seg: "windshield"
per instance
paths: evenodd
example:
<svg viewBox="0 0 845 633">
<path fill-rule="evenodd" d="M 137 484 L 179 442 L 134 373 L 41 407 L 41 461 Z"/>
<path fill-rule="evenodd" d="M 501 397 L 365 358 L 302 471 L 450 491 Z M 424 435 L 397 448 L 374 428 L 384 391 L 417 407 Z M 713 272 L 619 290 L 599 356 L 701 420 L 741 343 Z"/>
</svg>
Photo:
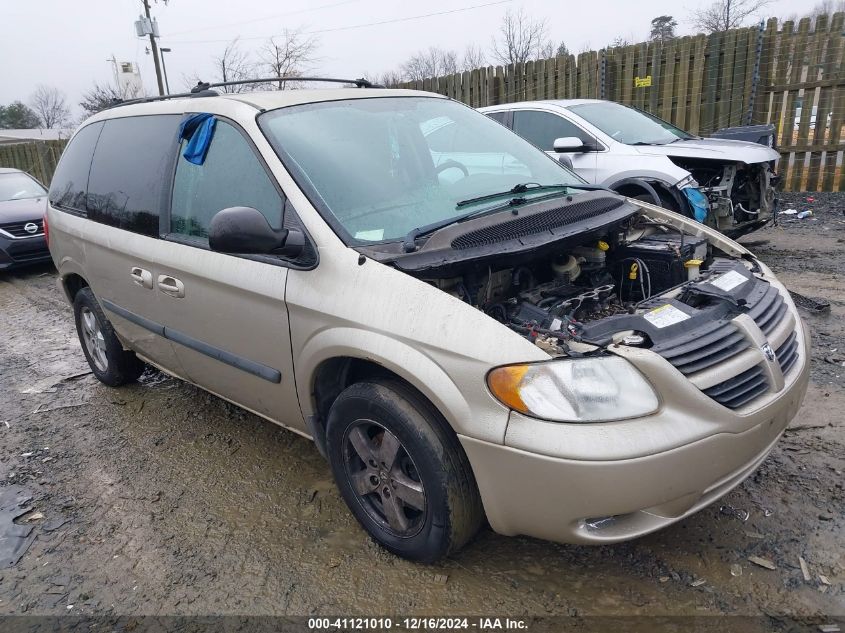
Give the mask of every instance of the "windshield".
<svg viewBox="0 0 845 633">
<path fill-rule="evenodd" d="M 34 198 L 46 195 L 45 189 L 33 179 L 24 173 L 14 172 L 12 173 L 0 174 L 0 201 L 5 201 Z"/>
<path fill-rule="evenodd" d="M 510 190 L 520 183 L 555 184 L 583 184 L 581 179 L 523 139 L 482 114 L 450 100 L 427 97 L 384 97 L 324 102 L 284 108 L 263 114 L 259 119 L 260 126 L 295 179 L 348 242 L 368 243 L 401 239 L 413 229 L 507 202 L 507 197 L 457 207 L 459 202 Z"/>
<path fill-rule="evenodd" d="M 633 108 L 612 102 L 594 102 L 579 105 L 569 106 L 569 109 L 618 142 L 630 145 L 663 145 L 682 139 L 689 139 L 694 137 L 671 124 L 649 114 Z"/>
</svg>

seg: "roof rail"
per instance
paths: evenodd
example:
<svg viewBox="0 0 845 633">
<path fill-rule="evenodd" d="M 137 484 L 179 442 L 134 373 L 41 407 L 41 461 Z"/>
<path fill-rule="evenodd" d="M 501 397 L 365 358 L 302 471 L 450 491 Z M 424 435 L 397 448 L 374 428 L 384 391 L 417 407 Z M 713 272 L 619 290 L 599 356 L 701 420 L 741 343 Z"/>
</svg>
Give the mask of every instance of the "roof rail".
<svg viewBox="0 0 845 633">
<path fill-rule="evenodd" d="M 198 82 L 196 86 L 190 90 L 194 94 L 211 88 L 250 84 L 274 83 L 278 82 L 299 81 L 322 82 L 348 84 L 352 84 L 359 88 L 384 88 L 381 85 L 375 84 L 364 78 L 352 79 L 295 76 L 283 77 L 278 77 L 260 78 L 214 83 Z"/>
<path fill-rule="evenodd" d="M 297 81 L 326 82 L 332 83 L 351 84 L 359 88 L 382 88 L 385 87 L 371 82 L 363 78 L 351 79 L 290 76 L 292 77 L 272 77 L 213 83 L 198 81 L 197 85 L 191 88 L 190 92 L 148 97 L 126 100 L 113 99 L 111 104 L 103 109 L 108 109 L 121 106 L 159 101 L 178 98 L 190 98 L 214 96 L 219 96 L 219 93 L 211 88 L 251 84 L 264 84 L 280 82 Z"/>
</svg>

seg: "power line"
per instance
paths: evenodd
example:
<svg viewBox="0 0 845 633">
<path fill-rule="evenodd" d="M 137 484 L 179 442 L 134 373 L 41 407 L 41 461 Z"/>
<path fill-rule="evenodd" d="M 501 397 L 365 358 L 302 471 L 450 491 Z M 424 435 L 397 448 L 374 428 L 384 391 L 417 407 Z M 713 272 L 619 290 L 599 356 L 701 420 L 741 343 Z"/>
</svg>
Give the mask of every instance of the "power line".
<svg viewBox="0 0 845 633">
<path fill-rule="evenodd" d="M 299 10 L 282 13 L 244 21 L 231 23 L 223 25 L 211 26 L 179 31 L 169 34 L 169 36 L 180 35 L 245 25 L 260 22 L 264 22 L 287 16 L 300 14 L 325 9 L 337 7 L 361 1 L 359 0 L 344 0 L 342 1 Z"/>
<path fill-rule="evenodd" d="M 466 11 L 509 3 L 514 0 L 497 0 L 497 1 L 448 10 L 406 17 L 354 25 L 306 31 L 305 34 L 316 34 L 351 30 L 369 27 L 410 21 L 432 17 L 457 13 Z M 226 38 L 224 39 L 194 40 L 170 40 L 174 43 L 188 44 L 197 43 L 218 43 L 231 41 L 234 38 Z M 240 37 L 239 40 L 252 40 L 267 39 L 272 36 L 256 36 L 252 37 Z"/>
</svg>

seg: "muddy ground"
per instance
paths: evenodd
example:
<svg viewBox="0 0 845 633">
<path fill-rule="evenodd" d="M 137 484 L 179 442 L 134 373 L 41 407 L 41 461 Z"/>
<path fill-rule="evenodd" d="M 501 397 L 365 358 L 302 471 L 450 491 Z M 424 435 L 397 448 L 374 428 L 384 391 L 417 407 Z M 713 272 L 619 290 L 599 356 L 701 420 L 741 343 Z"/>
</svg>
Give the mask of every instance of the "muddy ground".
<svg viewBox="0 0 845 633">
<path fill-rule="evenodd" d="M 644 614 L 687 615 L 740 614 L 758 616 L 760 630 L 777 627 L 780 616 L 845 616 L 845 503 L 845 392 L 845 196 L 792 196 L 782 208 L 813 208 L 815 215 L 761 230 L 743 239 L 796 291 L 830 301 L 831 311 L 823 315 L 803 314 L 813 333 L 812 385 L 802 412 L 760 470 L 722 501 L 670 528 L 628 544 L 600 547 L 563 546 L 525 538 L 504 538 L 485 529 L 471 545 L 441 564 L 426 566 L 402 561 L 375 546 L 353 520 L 333 486 L 329 468 L 311 443 L 188 385 L 152 372 L 145 374 L 143 383 L 115 390 L 101 385 L 89 374 L 72 325 L 71 312 L 56 287 L 51 267 L 0 276 L 0 498 L 30 497 L 31 512 L 15 522 L 32 528 L 30 546 L 17 563 L 0 569 L 0 614 L 426 614 L 485 613 L 538 615 Z M 755 566 L 749 555 L 771 560 L 775 570 Z M 0 531 L 8 529 L 9 511 L 0 511 Z M 804 580 L 798 557 L 805 559 L 811 579 Z"/>
</svg>

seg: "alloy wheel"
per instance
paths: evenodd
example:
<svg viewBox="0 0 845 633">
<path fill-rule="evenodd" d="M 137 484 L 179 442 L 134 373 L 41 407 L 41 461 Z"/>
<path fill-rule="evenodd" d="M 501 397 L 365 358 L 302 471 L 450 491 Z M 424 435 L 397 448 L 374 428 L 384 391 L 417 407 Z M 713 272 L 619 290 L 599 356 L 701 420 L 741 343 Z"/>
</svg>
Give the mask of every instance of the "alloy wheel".
<svg viewBox="0 0 845 633">
<path fill-rule="evenodd" d="M 104 373 L 108 371 L 108 361 L 106 353 L 106 344 L 104 336 L 98 320 L 93 312 L 90 308 L 83 306 L 80 311 L 80 322 L 83 341 L 86 348 L 92 361 L 98 370 Z"/>
<path fill-rule="evenodd" d="M 416 467 L 406 449 L 395 435 L 373 420 L 359 419 L 349 426 L 344 437 L 344 465 L 347 477 L 356 493 L 362 506 L 373 521 L 396 536 L 407 538 L 414 536 L 423 528 L 426 512 L 426 499 L 425 490 Z"/>
</svg>

